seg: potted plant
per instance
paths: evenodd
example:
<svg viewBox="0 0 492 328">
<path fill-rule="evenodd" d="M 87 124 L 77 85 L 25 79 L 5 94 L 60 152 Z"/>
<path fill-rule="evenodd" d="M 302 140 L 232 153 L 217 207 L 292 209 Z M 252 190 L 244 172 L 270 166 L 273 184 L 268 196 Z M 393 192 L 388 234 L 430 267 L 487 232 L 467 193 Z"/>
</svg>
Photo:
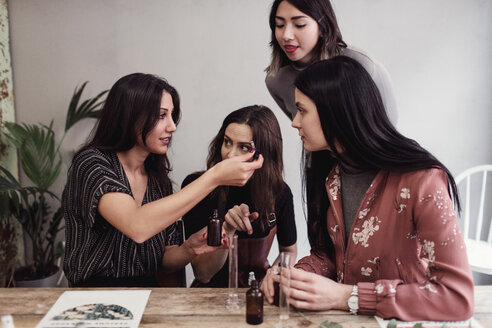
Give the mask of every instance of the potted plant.
<svg viewBox="0 0 492 328">
<path fill-rule="evenodd" d="M 96 96 L 88 99 L 79 104 L 80 99 L 87 82 L 75 89 L 68 108 L 63 136 L 58 143 L 53 128 L 53 119 L 49 125 L 39 124 L 20 124 L 9 122 L 4 122 L 5 129 L 4 136 L 17 150 L 19 154 L 20 166 L 25 175 L 31 180 L 33 186 L 22 186 L 16 178 L 6 169 L 0 166 L 0 221 L 5 222 L 12 216 L 20 222 L 27 241 L 26 246 L 31 248 L 31 259 L 25 267 L 16 269 L 15 280 L 34 280 L 47 277 L 60 271 L 55 261 L 62 253 L 63 249 L 61 241 L 56 245 L 56 235 L 62 230 L 61 223 L 63 216 L 59 197 L 49 189 L 57 179 L 60 173 L 62 162 L 60 147 L 69 129 L 79 121 L 88 118 L 94 118 L 98 117 L 102 103 L 101 99 L 107 91 L 103 91 Z"/>
<path fill-rule="evenodd" d="M 15 242 L 15 228 L 14 223 L 11 217 L 9 217 L 4 220 L 0 220 L 0 288 L 9 286 L 13 280 L 13 271 L 15 264 L 15 259 L 17 255 L 17 246 Z M 0 162 L 7 154 L 7 144 L 4 143 L 0 134 Z M 0 111 L 0 124 L 2 124 L 2 111 Z M 0 204 L 1 206 L 5 207 L 9 206 L 6 204 Z"/>
</svg>

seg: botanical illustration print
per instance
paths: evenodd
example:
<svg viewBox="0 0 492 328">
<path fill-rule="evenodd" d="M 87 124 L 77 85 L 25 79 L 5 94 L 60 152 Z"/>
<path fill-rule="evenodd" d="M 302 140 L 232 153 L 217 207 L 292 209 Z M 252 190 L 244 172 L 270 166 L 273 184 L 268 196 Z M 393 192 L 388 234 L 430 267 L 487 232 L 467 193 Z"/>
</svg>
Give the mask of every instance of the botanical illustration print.
<svg viewBox="0 0 492 328">
<path fill-rule="evenodd" d="M 434 293 L 437 293 L 437 289 L 436 291 L 432 286 L 432 284 L 428 283 L 427 284 L 423 286 L 419 286 L 420 289 L 425 290 L 423 289 L 428 289 L 430 291 Z"/>
<path fill-rule="evenodd" d="M 417 233 L 418 232 L 415 231 L 411 232 L 407 233 L 407 234 L 406 238 L 409 239 L 414 239 L 418 237 L 417 234 Z"/>
<path fill-rule="evenodd" d="M 133 313 L 126 308 L 122 306 L 114 304 L 99 304 L 92 304 L 82 305 L 75 307 L 66 310 L 60 314 L 52 318 L 52 320 L 133 320 Z"/>
<path fill-rule="evenodd" d="M 383 294 L 384 292 L 385 287 L 383 284 L 379 283 L 375 285 L 375 290 L 377 294 Z M 396 293 L 396 290 L 394 286 L 390 283 L 387 287 L 388 287 L 388 294 L 392 294 Z"/>
<path fill-rule="evenodd" d="M 447 204 L 451 201 L 447 195 L 447 192 L 444 191 L 442 187 L 436 191 L 436 194 L 433 199 L 436 205 L 442 212 L 441 216 L 442 220 L 442 223 L 445 224 L 450 220 L 456 218 L 456 214 L 453 206 Z"/>
<path fill-rule="evenodd" d="M 442 240 L 440 246 L 447 246 L 449 242 L 450 243 L 454 243 L 457 235 L 462 232 L 459 229 L 459 228 L 456 223 L 453 226 L 452 231 L 452 235 L 447 237 L 443 242 Z M 464 244 L 460 245 L 460 248 L 464 248 Z M 442 223 L 445 224 L 445 222 Z"/>
<path fill-rule="evenodd" d="M 434 246 L 435 246 L 434 242 L 425 240 L 423 242 L 422 248 L 422 252 L 423 258 L 427 259 L 430 262 L 434 262 L 435 260 L 435 250 Z"/>
<path fill-rule="evenodd" d="M 404 199 L 410 199 L 410 189 L 408 188 L 402 188 L 401 191 L 400 196 Z"/>
<path fill-rule="evenodd" d="M 365 218 L 370 210 L 370 208 L 365 208 L 367 209 L 364 209 L 359 212 L 358 219 L 362 219 Z"/>
<path fill-rule="evenodd" d="M 338 270 L 337 275 L 337 280 L 339 283 L 343 283 L 344 274 L 343 273 L 341 270 Z"/>
<path fill-rule="evenodd" d="M 406 200 L 410 199 L 411 195 L 410 194 L 410 189 L 408 188 L 402 188 L 400 192 L 400 196 L 402 200 Z M 408 206 L 405 204 L 398 204 L 397 208 L 397 212 L 400 213 L 404 212 L 402 211 Z"/>
<path fill-rule="evenodd" d="M 436 195 L 434 196 L 434 200 L 437 207 L 442 210 L 443 209 L 448 207 L 445 205 L 446 199 L 447 198 L 443 196 L 443 190 L 442 186 L 440 189 L 436 191 Z"/>
<path fill-rule="evenodd" d="M 405 208 L 406 208 L 406 204 L 399 204 L 399 207 L 397 211 L 398 213 L 402 213 Z"/>
<path fill-rule="evenodd" d="M 372 259 L 368 259 L 367 262 L 369 263 L 367 267 L 361 267 L 361 275 L 364 276 L 368 277 L 372 275 L 373 269 L 370 267 L 373 266 L 377 266 L 377 265 L 379 261 L 379 257 L 375 257 Z"/>
<path fill-rule="evenodd" d="M 372 269 L 370 267 L 364 268 L 366 267 L 361 267 L 361 274 L 364 276 L 370 276 L 372 272 Z"/>
<path fill-rule="evenodd" d="M 368 241 L 370 237 L 374 235 L 375 232 L 379 230 L 379 225 L 381 222 L 377 216 L 373 217 L 363 222 L 362 229 L 361 231 L 360 228 L 354 228 L 354 232 L 352 236 L 355 245 L 359 244 L 359 242 L 365 247 L 369 247 Z"/>
<path fill-rule="evenodd" d="M 329 185 L 329 193 L 333 200 L 337 200 L 337 196 L 339 192 L 341 184 L 341 181 L 339 173 L 339 168 L 337 167 L 336 166 L 335 173 L 333 176 L 333 180 Z"/>
</svg>

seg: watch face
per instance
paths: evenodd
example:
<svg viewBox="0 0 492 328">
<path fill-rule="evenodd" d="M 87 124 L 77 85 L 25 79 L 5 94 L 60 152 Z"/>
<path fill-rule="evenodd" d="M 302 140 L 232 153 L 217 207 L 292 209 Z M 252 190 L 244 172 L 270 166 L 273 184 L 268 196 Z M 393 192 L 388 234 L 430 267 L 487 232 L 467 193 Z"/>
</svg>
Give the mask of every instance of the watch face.
<svg viewBox="0 0 492 328">
<path fill-rule="evenodd" d="M 349 297 L 348 301 L 348 305 L 350 309 L 358 309 L 358 297 L 354 295 L 353 295 Z"/>
</svg>

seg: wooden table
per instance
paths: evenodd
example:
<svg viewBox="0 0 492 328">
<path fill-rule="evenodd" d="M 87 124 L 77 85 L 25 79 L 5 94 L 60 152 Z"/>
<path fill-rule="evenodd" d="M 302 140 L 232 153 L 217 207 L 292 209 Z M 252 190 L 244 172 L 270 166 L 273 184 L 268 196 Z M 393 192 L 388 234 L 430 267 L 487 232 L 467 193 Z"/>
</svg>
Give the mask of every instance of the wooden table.
<svg viewBox="0 0 492 328">
<path fill-rule="evenodd" d="M 140 327 L 192 327 L 197 328 L 220 327 L 254 327 L 245 323 L 245 316 L 244 297 L 246 289 L 240 289 L 240 295 L 244 304 L 238 312 L 230 312 L 225 309 L 225 301 L 228 295 L 228 289 L 194 288 L 154 288 L 151 293 L 141 321 Z M 71 289 L 61 288 L 12 288 L 8 289 L 0 289 L 0 315 L 12 314 L 16 328 L 29 327 L 35 327 L 63 292 Z M 328 320 L 341 324 L 345 328 L 359 327 L 372 328 L 378 328 L 376 320 L 372 317 L 359 315 L 354 316 L 342 311 L 331 311 L 315 312 L 303 311 L 310 319 L 318 323 Z M 476 286 L 475 291 L 475 312 L 474 316 L 484 327 L 492 327 L 492 286 Z M 278 308 L 265 303 L 264 310 L 264 322 L 256 327 L 274 327 L 278 321 Z M 289 324 L 291 328 L 306 327 L 319 327 L 305 319 L 297 311 L 291 310 Z"/>
</svg>

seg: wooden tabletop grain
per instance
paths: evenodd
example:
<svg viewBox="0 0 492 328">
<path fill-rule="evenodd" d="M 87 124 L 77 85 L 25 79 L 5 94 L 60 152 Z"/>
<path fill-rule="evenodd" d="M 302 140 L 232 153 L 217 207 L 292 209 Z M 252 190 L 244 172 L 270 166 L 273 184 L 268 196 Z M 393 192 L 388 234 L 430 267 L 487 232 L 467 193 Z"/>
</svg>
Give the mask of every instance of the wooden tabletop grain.
<svg viewBox="0 0 492 328">
<path fill-rule="evenodd" d="M 243 304 L 240 310 L 232 312 L 225 309 L 225 301 L 228 295 L 228 288 L 154 288 L 151 293 L 139 327 L 192 327 L 201 328 L 218 327 L 255 327 L 246 323 L 244 302 L 246 289 L 239 289 L 239 294 Z M 63 292 L 67 290 L 76 290 L 64 288 L 2 288 L 0 292 L 0 315 L 12 314 L 16 328 L 35 327 Z M 343 311 L 326 311 L 316 312 L 302 311 L 303 315 L 308 317 L 311 321 L 308 320 L 295 310 L 292 310 L 288 324 L 290 328 L 304 327 L 308 328 L 320 327 L 314 323 L 320 323 L 326 320 L 340 324 L 345 328 L 377 328 L 378 325 L 374 317 L 359 315 L 355 316 Z M 475 311 L 474 318 L 478 320 L 483 327 L 492 327 L 492 286 L 475 286 Z M 264 309 L 264 322 L 256 327 L 275 327 L 278 322 L 278 307 L 272 306 L 265 302 Z"/>
</svg>

